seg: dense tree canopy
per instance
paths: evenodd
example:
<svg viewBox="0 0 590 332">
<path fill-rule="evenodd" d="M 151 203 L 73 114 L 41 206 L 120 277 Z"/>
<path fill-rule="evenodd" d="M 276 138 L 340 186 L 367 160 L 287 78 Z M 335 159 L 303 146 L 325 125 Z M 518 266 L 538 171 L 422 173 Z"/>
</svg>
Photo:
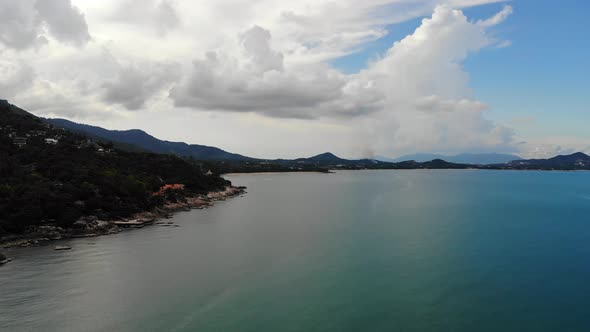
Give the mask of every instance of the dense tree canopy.
<svg viewBox="0 0 590 332">
<path fill-rule="evenodd" d="M 68 226 L 83 215 L 95 215 L 107 219 L 126 217 L 134 213 L 150 209 L 163 204 L 162 196 L 153 195 L 163 184 L 180 183 L 185 185 L 186 194 L 198 194 L 224 188 L 230 183 L 216 175 L 206 175 L 198 164 L 189 162 L 176 156 L 128 152 L 114 149 L 110 143 L 92 141 L 83 136 L 47 125 L 42 120 L 8 105 L 0 105 L 0 234 L 8 232 L 21 232 L 28 226 L 48 222 Z M 26 145 L 20 146 L 14 144 L 16 137 L 26 138 Z M 58 143 L 46 142 L 47 138 L 55 139 Z"/>
</svg>

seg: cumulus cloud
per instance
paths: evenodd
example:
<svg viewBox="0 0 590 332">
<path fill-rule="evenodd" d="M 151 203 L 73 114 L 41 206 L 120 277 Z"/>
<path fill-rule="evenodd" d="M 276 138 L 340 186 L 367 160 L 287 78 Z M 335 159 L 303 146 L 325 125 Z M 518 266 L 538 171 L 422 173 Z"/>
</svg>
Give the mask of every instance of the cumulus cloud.
<svg viewBox="0 0 590 332">
<path fill-rule="evenodd" d="M 369 126 L 371 132 L 377 132 L 382 134 L 371 134 L 372 150 L 386 151 L 393 155 L 409 152 L 422 151 L 452 152 L 456 151 L 498 149 L 505 151 L 512 150 L 514 131 L 506 127 L 495 124 L 485 118 L 486 105 L 479 101 L 473 99 L 468 83 L 468 75 L 459 64 L 470 54 L 494 43 L 481 27 L 469 21 L 461 11 L 444 6 L 440 6 L 435 9 L 431 18 L 424 19 L 414 33 L 394 44 L 381 59 L 369 66 L 365 73 L 375 82 L 375 86 L 386 92 L 384 111 L 368 120 L 374 123 Z"/>
<path fill-rule="evenodd" d="M 70 43 L 77 46 L 80 46 L 86 43 L 91 39 L 85 18 L 78 8 L 72 6 L 71 0 L 37 0 L 35 5 L 40 17 L 46 24 L 50 33 L 58 40 L 66 43 Z"/>
<path fill-rule="evenodd" d="M 171 95 L 177 106 L 224 111 L 245 112 L 257 112 L 270 116 L 300 118 L 314 118 L 331 115 L 359 114 L 361 110 L 368 112 L 375 110 L 380 101 L 376 90 L 372 89 L 370 83 L 357 80 L 348 80 L 346 76 L 325 64 L 320 63 L 311 65 L 284 67 L 283 54 L 270 48 L 271 33 L 257 25 L 244 32 L 239 43 L 244 56 L 240 58 L 223 53 L 208 52 L 203 59 L 194 60 L 192 73 L 188 78 L 172 91 Z"/>
<path fill-rule="evenodd" d="M 36 114 L 48 117 L 65 117 L 76 120 L 89 120 L 104 119 L 112 117 L 117 112 L 110 107 L 106 107 L 99 102 L 94 96 L 85 94 L 80 91 L 80 87 L 74 82 L 54 82 L 42 79 L 36 79 L 31 88 L 19 94 L 12 100 L 14 103 L 27 110 L 34 110 Z"/>
<path fill-rule="evenodd" d="M 0 0 L 0 42 L 6 46 L 11 48 L 22 49 L 45 42 L 46 41 L 43 37 L 39 35 L 40 31 L 41 20 L 34 7 L 33 1 L 24 1 Z"/>
<path fill-rule="evenodd" d="M 491 24 L 480 24 L 469 21 L 462 11 L 440 5 L 412 34 L 397 42 L 379 59 L 357 74 L 346 75 L 323 63 L 293 63 L 284 61 L 286 55 L 272 48 L 272 36 L 268 30 L 255 26 L 243 33 L 238 43 L 242 57 L 233 56 L 223 51 L 209 52 L 204 58 L 193 61 L 193 70 L 187 78 L 171 92 L 171 96 L 178 107 L 190 107 L 196 110 L 212 110 L 236 112 L 254 112 L 272 117 L 352 119 L 361 117 L 362 126 L 351 124 L 356 136 L 367 142 L 367 150 L 386 151 L 391 154 L 414 150 L 437 151 L 450 148 L 457 150 L 499 148 L 510 151 L 514 133 L 510 128 L 495 124 L 485 118 L 486 105 L 472 97 L 468 75 L 460 65 L 469 55 L 493 44 L 494 40 L 487 36 L 486 30 Z"/>
<path fill-rule="evenodd" d="M 72 5 L 71 0 L 0 0 L 0 42 L 7 47 L 21 50 L 47 43 L 47 37 L 50 36 L 61 42 L 81 46 L 90 40 L 90 36 L 85 18 L 78 8 Z"/>
<path fill-rule="evenodd" d="M 251 59 L 251 64 L 255 66 L 254 70 L 258 72 L 264 72 L 272 70 L 283 71 L 283 54 L 272 50 L 270 46 L 271 35 L 269 31 L 258 26 L 254 26 L 243 34 L 242 39 L 242 44 L 245 52 Z"/>
<path fill-rule="evenodd" d="M 159 35 L 163 36 L 180 25 L 181 20 L 176 7 L 175 3 L 169 0 L 127 0 L 121 1 L 112 14 L 112 19 L 119 22 L 144 26 L 151 28 Z"/>
<path fill-rule="evenodd" d="M 0 81 L 0 86 L 20 86 L 16 100 L 33 111 L 76 118 L 140 117 L 147 113 L 161 120 L 180 112 L 195 119 L 212 113 L 239 128 L 247 121 L 265 124 L 269 130 L 259 130 L 261 143 L 287 127 L 295 136 L 282 145 L 304 142 L 306 151 L 319 140 L 341 147 L 336 141 L 355 146 L 356 151 L 372 151 L 393 155 L 405 152 L 477 149 L 514 149 L 514 131 L 486 119 L 487 106 L 475 98 L 469 87 L 469 76 L 460 65 L 469 55 L 498 42 L 487 35 L 489 29 L 505 20 L 513 9 L 507 7 L 488 20 L 469 21 L 458 8 L 498 1 L 494 0 L 440 0 L 444 5 L 436 8 L 431 0 L 401 1 L 394 0 L 340 1 L 323 0 L 277 1 L 222 0 L 207 2 L 171 0 L 103 0 L 99 2 L 78 0 L 0 0 L 0 43 L 16 52 L 0 54 L 13 67 L 0 69 L 7 73 Z M 386 36 L 386 26 L 428 15 L 417 30 L 400 41 L 358 73 L 346 74 L 331 65 L 331 60 L 363 49 L 366 43 Z M 81 49 L 67 48 L 62 44 L 83 45 L 90 39 L 90 31 L 94 41 Z M 177 113 L 160 114 L 156 110 L 161 106 L 177 109 Z M 202 138 L 190 137 L 191 129 L 184 140 L 198 142 Z M 28 63 L 30 71 L 25 67 L 17 69 L 19 63 Z M 300 128 L 321 128 L 318 133 Z M 5 8 L 15 14 L 4 17 Z M 33 48 L 44 43 L 47 47 Z"/>
<path fill-rule="evenodd" d="M 0 98 L 5 99 L 13 98 L 19 93 L 26 90 L 32 85 L 34 78 L 34 72 L 32 67 L 24 63 L 18 63 L 4 62 L 0 61 Z"/>
<path fill-rule="evenodd" d="M 103 99 L 107 102 L 113 104 L 120 104 L 129 110 L 138 110 L 145 106 L 146 101 L 167 86 L 178 79 L 181 73 L 180 65 L 174 63 L 156 63 L 142 66 L 132 65 L 121 67 L 116 78 L 105 83 L 103 87 L 105 91 Z"/>
<path fill-rule="evenodd" d="M 448 112 L 459 111 L 469 111 L 478 112 L 488 109 L 487 105 L 481 102 L 476 100 L 464 99 L 457 100 L 451 99 L 444 99 L 439 96 L 434 95 L 422 97 L 417 99 L 415 105 L 417 110 L 428 111 Z"/>
</svg>

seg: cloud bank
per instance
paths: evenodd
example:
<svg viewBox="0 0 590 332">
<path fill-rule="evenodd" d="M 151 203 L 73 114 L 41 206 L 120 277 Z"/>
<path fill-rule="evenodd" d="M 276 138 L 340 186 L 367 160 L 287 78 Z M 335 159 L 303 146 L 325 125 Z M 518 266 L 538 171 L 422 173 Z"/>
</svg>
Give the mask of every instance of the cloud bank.
<svg viewBox="0 0 590 332">
<path fill-rule="evenodd" d="M 42 115 L 68 117 L 81 121 L 93 119 L 104 125 L 143 125 L 146 130 L 158 130 L 165 123 L 175 123 L 178 116 L 188 117 L 182 140 L 218 145 L 235 151 L 259 155 L 280 153 L 281 147 L 270 144 L 271 138 L 280 134 L 283 146 L 294 146 L 294 154 L 301 155 L 320 146 L 347 155 L 377 153 L 391 155 L 421 151 L 441 152 L 490 151 L 508 152 L 530 150 L 514 130 L 487 118 L 488 106 L 475 98 L 469 86 L 469 75 L 461 65 L 468 57 L 486 48 L 508 47 L 510 43 L 489 32 L 509 18 L 513 11 L 511 6 L 500 6 L 498 13 L 486 19 L 475 21 L 466 17 L 460 8 L 498 2 L 494 0 L 448 0 L 437 6 L 431 0 L 303 1 L 294 2 L 263 0 L 256 1 L 236 0 L 205 1 L 155 0 L 96 1 L 84 0 L 0 0 L 0 97 L 8 98 Z M 414 32 L 393 44 L 358 73 L 347 74 L 332 65 L 331 60 L 363 50 L 366 45 L 388 34 L 387 27 L 417 17 L 426 17 Z M 252 140 L 249 147 L 243 141 L 218 136 L 219 131 L 240 131 Z M 201 130 L 196 136 L 188 125 L 191 121 Z M 208 121 L 211 126 L 199 127 L 200 121 Z"/>
</svg>

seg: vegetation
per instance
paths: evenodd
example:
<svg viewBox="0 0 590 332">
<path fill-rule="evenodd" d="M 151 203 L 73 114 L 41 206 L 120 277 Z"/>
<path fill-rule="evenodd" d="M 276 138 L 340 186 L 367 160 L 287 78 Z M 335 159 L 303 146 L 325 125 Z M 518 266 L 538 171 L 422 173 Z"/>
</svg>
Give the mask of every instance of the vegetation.
<svg viewBox="0 0 590 332">
<path fill-rule="evenodd" d="M 225 155 L 221 161 L 213 157 L 205 161 L 195 160 L 193 156 L 159 154 L 149 153 L 126 142 L 113 143 L 90 133 L 90 138 L 79 131 L 73 132 L 55 126 L 0 99 L 0 235 L 23 232 L 29 225 L 54 224 L 67 227 L 83 216 L 93 215 L 105 220 L 124 218 L 136 213 L 162 206 L 167 201 L 177 201 L 189 196 L 222 189 L 231 184 L 217 175 L 227 173 L 313 171 L 318 172 L 328 172 L 335 169 L 456 169 L 477 168 L 481 169 L 552 170 L 590 170 L 590 157 L 582 153 L 537 160 L 519 160 L 504 164 L 478 166 L 451 163 L 438 159 L 427 162 L 410 161 L 395 163 L 378 161 L 370 159 L 353 160 L 341 159 L 328 152 L 314 157 L 289 160 L 264 160 L 247 158 L 232 160 Z M 161 195 L 156 194 L 165 184 L 182 184 L 182 190 L 167 190 Z"/>
<path fill-rule="evenodd" d="M 51 223 L 67 227 L 83 215 L 95 215 L 103 219 L 116 219 L 160 206 L 164 203 L 165 196 L 152 194 L 166 184 L 182 183 L 186 195 L 203 193 L 224 188 L 229 182 L 216 175 L 206 175 L 200 166 L 175 156 L 129 152 L 113 148 L 112 143 L 91 141 L 84 136 L 51 126 L 34 116 L 4 102 L 0 104 L 0 234 L 23 232 L 27 226 L 45 223 Z M 25 145 L 15 145 L 25 141 Z"/>
</svg>

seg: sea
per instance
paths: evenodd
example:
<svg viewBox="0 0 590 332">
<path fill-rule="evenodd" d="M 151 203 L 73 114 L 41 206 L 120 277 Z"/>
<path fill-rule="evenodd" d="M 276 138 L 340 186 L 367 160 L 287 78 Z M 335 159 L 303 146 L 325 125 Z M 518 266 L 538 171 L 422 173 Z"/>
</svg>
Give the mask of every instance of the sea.
<svg viewBox="0 0 590 332">
<path fill-rule="evenodd" d="M 236 185 L 248 186 L 247 194 L 219 203 L 210 209 L 178 213 L 170 220 L 180 227 L 153 226 L 105 237 L 65 240 L 41 247 L 3 250 L 14 261 L 0 267 L 0 331 L 197 331 L 202 332 L 249 331 L 253 332 L 312 331 L 590 331 L 590 172 L 487 171 L 483 170 L 391 170 L 385 171 L 339 171 L 332 174 L 299 173 L 232 175 L 227 177 Z M 70 251 L 54 251 L 53 245 L 71 245 Z"/>
</svg>

